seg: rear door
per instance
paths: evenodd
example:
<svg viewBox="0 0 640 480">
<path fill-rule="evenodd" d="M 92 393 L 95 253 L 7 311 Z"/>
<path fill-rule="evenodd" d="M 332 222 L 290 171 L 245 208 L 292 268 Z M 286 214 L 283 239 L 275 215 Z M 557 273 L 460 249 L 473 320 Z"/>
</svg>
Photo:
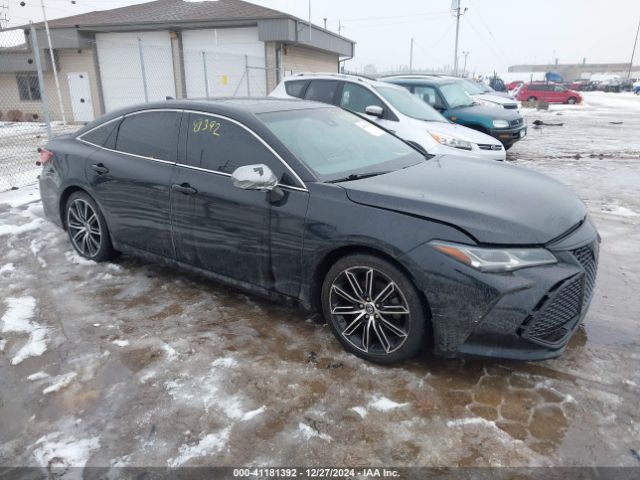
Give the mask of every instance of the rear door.
<svg viewBox="0 0 640 480">
<path fill-rule="evenodd" d="M 170 207 L 170 189 L 177 153 L 181 112 L 177 110 L 150 110 L 127 115 L 118 124 L 116 140 L 107 147 L 98 148 L 91 156 L 87 166 L 87 177 L 95 195 L 105 214 L 111 232 L 117 243 L 155 254 L 172 258 L 174 254 L 171 236 Z"/>
<path fill-rule="evenodd" d="M 174 239 L 178 260 L 205 269 L 232 279 L 293 296 L 297 295 L 303 228 L 309 194 L 271 149 L 247 127 L 230 118 L 202 112 L 185 112 L 185 147 L 181 152 L 172 194 L 172 212 Z M 236 168 L 252 164 L 264 164 L 271 168 L 283 186 L 285 197 L 276 203 L 271 203 L 269 193 L 253 190 L 244 190 L 233 186 L 231 175 Z"/>
<path fill-rule="evenodd" d="M 336 80 L 312 80 L 306 89 L 304 99 L 330 104 L 337 105 L 338 103 L 338 98 L 339 82 Z"/>
</svg>

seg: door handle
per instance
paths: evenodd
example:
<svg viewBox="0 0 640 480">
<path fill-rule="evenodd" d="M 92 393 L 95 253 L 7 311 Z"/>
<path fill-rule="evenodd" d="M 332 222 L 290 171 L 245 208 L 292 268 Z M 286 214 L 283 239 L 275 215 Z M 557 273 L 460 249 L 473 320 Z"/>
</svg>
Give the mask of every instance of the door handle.
<svg viewBox="0 0 640 480">
<path fill-rule="evenodd" d="M 194 195 L 199 192 L 198 191 L 187 183 L 182 183 L 184 184 L 174 184 L 172 185 L 172 189 L 186 195 Z"/>
<path fill-rule="evenodd" d="M 105 174 L 109 172 L 109 171 L 110 170 L 101 163 L 97 163 L 99 164 L 95 164 L 91 165 L 91 168 L 100 175 L 103 174 Z"/>
</svg>

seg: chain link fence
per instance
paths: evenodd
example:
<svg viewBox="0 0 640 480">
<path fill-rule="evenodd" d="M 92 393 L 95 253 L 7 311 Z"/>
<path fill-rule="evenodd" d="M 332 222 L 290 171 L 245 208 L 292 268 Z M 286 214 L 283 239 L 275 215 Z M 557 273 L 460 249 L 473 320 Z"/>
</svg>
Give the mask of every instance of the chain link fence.
<svg viewBox="0 0 640 480">
<path fill-rule="evenodd" d="M 56 48 L 51 56 L 45 32 L 40 29 L 36 32 L 17 30 L 0 31 L 0 53 L 10 64 L 0 65 L 0 191 L 23 186 L 35 182 L 39 173 L 37 149 L 54 136 L 73 132 L 88 122 L 107 112 L 137 104 L 176 98 L 254 97 L 268 95 L 281 77 L 304 71 L 316 71 L 323 68 L 299 58 L 284 71 L 266 65 L 277 65 L 275 47 L 241 38 L 205 38 L 202 30 L 179 35 L 165 31 L 98 33 L 92 38 L 83 38 L 83 48 Z M 66 40 L 64 33 L 54 32 L 57 42 Z"/>
</svg>

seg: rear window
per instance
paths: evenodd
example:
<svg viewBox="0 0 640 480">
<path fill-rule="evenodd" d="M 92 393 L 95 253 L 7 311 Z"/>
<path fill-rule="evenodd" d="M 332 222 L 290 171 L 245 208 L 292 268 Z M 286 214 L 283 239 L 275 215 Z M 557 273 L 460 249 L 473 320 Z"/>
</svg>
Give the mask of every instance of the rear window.
<svg viewBox="0 0 640 480">
<path fill-rule="evenodd" d="M 306 92 L 305 99 L 310 100 L 333 104 L 338 85 L 338 81 L 328 80 L 313 80 L 310 84 Z"/>
<path fill-rule="evenodd" d="M 120 124 L 121 119 L 116 119 L 109 122 L 107 122 L 95 128 L 80 136 L 81 140 L 91 143 L 91 144 L 111 149 L 115 147 L 115 143 L 118 125 Z"/>
<path fill-rule="evenodd" d="M 299 80 L 297 81 L 289 81 L 285 82 L 285 89 L 287 94 L 299 98 L 303 98 L 303 93 L 306 87 L 309 82 L 308 80 Z"/>
<path fill-rule="evenodd" d="M 180 118 L 178 112 L 170 111 L 150 111 L 132 115 L 125 117 L 120 126 L 115 149 L 121 152 L 168 161 L 176 161 Z"/>
</svg>

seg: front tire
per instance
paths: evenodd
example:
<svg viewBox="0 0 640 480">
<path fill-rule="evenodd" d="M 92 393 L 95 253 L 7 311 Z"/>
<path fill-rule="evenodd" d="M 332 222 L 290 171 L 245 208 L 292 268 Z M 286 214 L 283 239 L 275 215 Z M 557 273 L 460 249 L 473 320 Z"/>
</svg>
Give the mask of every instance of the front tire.
<svg viewBox="0 0 640 480">
<path fill-rule="evenodd" d="M 573 105 L 577 103 L 577 99 L 574 97 L 570 97 L 567 101 L 568 104 Z"/>
<path fill-rule="evenodd" d="M 533 96 L 532 96 L 527 99 L 528 102 L 535 102 L 537 101 L 537 97 Z"/>
<path fill-rule="evenodd" d="M 85 258 L 98 262 L 106 261 L 112 258 L 114 253 L 105 219 L 100 209 L 94 200 L 86 192 L 78 191 L 70 195 L 67 201 L 65 209 L 65 222 L 70 241 L 76 252 Z"/>
<path fill-rule="evenodd" d="M 412 282 L 405 273 L 388 261 L 376 256 L 367 254 L 356 254 L 344 257 L 336 262 L 330 269 L 324 279 L 321 296 L 323 314 L 334 334 L 346 350 L 369 361 L 380 364 L 392 364 L 415 356 L 425 344 L 425 335 L 428 321 L 422 299 Z"/>
</svg>

